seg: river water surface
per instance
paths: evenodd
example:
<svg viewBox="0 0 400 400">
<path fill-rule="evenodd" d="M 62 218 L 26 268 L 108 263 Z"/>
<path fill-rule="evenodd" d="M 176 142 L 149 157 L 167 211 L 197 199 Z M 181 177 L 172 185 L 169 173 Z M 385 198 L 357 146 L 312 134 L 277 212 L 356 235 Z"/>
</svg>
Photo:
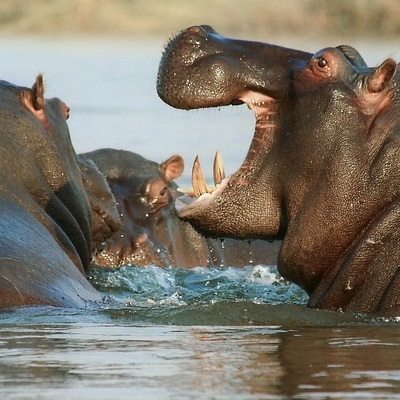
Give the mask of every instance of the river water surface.
<svg viewBox="0 0 400 400">
<path fill-rule="evenodd" d="M 0 398 L 5 399 L 274 399 L 400 399 L 400 319 L 375 318 L 357 314 L 310 310 L 305 307 L 307 298 L 300 289 L 282 279 L 273 265 L 253 265 L 249 253 L 249 264 L 246 268 L 200 266 L 192 270 L 127 266 L 112 271 L 93 268 L 89 278 L 104 296 L 104 305 L 97 310 L 78 310 L 37 307 L 3 311 L 0 315 Z M 156 74 L 164 40 L 142 40 L 19 38 L 2 37 L 0 41 L 3 55 L 1 79 L 30 87 L 38 71 L 44 73 L 48 97 L 58 96 L 71 107 L 70 127 L 72 140 L 78 153 L 108 146 L 133 151 L 160 162 L 174 153 L 180 153 L 187 162 L 185 174 L 178 183 L 188 185 L 191 161 L 199 153 L 208 179 L 212 173 L 211 163 L 216 148 L 224 153 L 227 172 L 233 172 L 244 158 L 252 136 L 254 117 L 245 106 L 187 112 L 173 109 L 160 102 L 155 91 Z M 359 49 L 369 63 L 377 64 L 390 55 L 400 59 L 396 45 L 388 43 L 349 42 Z M 301 43 L 298 38 L 277 43 L 314 52 L 323 47 L 341 44 L 327 40 L 313 43 Z"/>
</svg>

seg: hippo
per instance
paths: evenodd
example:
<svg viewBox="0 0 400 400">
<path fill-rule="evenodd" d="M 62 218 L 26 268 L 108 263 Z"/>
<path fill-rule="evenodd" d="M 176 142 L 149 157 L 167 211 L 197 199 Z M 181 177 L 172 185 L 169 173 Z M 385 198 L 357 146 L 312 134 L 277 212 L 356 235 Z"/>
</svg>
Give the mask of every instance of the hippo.
<svg viewBox="0 0 400 400">
<path fill-rule="evenodd" d="M 92 161 L 99 168 L 106 178 L 117 202 L 118 211 L 121 217 L 123 225 L 108 240 L 104 240 L 97 248 L 91 262 L 99 266 L 111 267 L 129 264 L 141 266 L 152 265 L 167 266 L 173 263 L 167 248 L 156 236 L 157 228 L 163 218 L 163 210 L 171 201 L 171 191 L 176 190 L 176 186 L 171 184 L 172 180 L 181 175 L 183 168 L 183 159 L 179 156 L 175 155 L 159 165 L 155 162 L 146 159 L 139 154 L 124 150 L 106 149 L 97 150 L 80 155 Z"/>
<path fill-rule="evenodd" d="M 77 157 L 77 161 L 81 174 L 84 187 L 85 188 L 91 210 L 91 233 L 92 255 L 96 254 L 97 250 L 102 243 L 110 238 L 113 234 L 121 229 L 122 223 L 115 198 L 104 175 L 92 160 L 80 154 Z"/>
<path fill-rule="evenodd" d="M 22 87 L 0 80 L 1 158 L 0 182 L 0 308 L 33 305 L 46 305 L 62 307 L 96 307 L 101 301 L 101 296 L 91 285 L 85 275 L 91 261 L 92 213 L 88 197 L 70 137 L 66 121 L 69 115 L 69 108 L 59 98 L 44 99 L 43 75 L 38 75 L 32 88 Z"/>
<path fill-rule="evenodd" d="M 207 235 L 243 238 L 282 239 L 278 257 L 278 269 L 282 276 L 303 288 L 309 296 L 308 307 L 342 311 L 400 315 L 400 164 L 400 80 L 397 62 L 389 57 L 376 67 L 369 67 L 355 49 L 346 45 L 325 48 L 313 54 L 266 43 L 232 39 L 218 34 L 211 26 L 193 26 L 180 32 L 166 45 L 159 67 L 157 89 L 160 98 L 173 107 L 187 109 L 245 104 L 255 113 L 255 133 L 244 162 L 236 172 L 221 181 L 211 194 L 204 182 L 196 183 L 198 198 L 183 196 L 176 200 L 177 215 Z"/>
<path fill-rule="evenodd" d="M 189 223 L 177 218 L 174 208 L 174 200 L 183 193 L 174 180 L 180 177 L 184 169 L 184 161 L 181 156 L 174 154 L 161 163 L 149 160 L 138 154 L 130 151 L 105 148 L 78 155 L 93 162 L 105 176 L 116 199 L 118 209 L 122 219 L 122 226 L 95 249 L 92 264 L 102 267 L 116 267 L 129 264 L 140 266 L 156 265 L 162 267 L 177 267 L 190 268 L 198 266 L 219 266 L 223 265 L 236 266 L 265 263 L 276 263 L 277 252 L 276 245 L 259 240 L 250 242 L 228 239 L 223 241 L 205 237 L 195 230 Z"/>
</svg>

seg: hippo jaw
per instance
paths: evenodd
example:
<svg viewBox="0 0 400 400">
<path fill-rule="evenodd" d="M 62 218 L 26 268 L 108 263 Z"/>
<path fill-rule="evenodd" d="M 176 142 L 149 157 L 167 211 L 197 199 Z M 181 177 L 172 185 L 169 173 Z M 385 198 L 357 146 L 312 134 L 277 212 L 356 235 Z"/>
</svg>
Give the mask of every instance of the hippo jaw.
<svg viewBox="0 0 400 400">
<path fill-rule="evenodd" d="M 160 63 L 157 80 L 157 91 L 160 98 L 168 104 L 178 109 L 191 109 L 243 104 L 242 97 L 246 97 L 249 92 L 258 93 L 274 98 L 282 98 L 287 97 L 290 86 L 290 76 L 292 67 L 299 61 L 307 62 L 311 54 L 272 45 L 267 46 L 263 43 L 232 39 L 221 36 L 212 27 L 205 25 L 191 27 L 178 33 L 166 46 Z M 272 52 L 286 52 L 283 62 L 272 57 Z"/>
<path fill-rule="evenodd" d="M 166 47 L 160 64 L 157 85 L 158 95 L 167 103 L 175 108 L 188 109 L 233 105 L 245 103 L 255 113 L 256 121 L 255 133 L 246 158 L 239 170 L 224 181 L 213 194 L 205 194 L 196 200 L 187 197 L 176 200 L 177 215 L 193 225 L 208 236 L 254 238 L 280 238 L 284 227 L 280 195 L 281 190 L 278 177 L 277 163 L 271 162 L 270 173 L 261 172 L 267 154 L 273 151 L 276 133 L 285 122 L 282 102 L 287 101 L 291 87 L 291 75 L 294 67 L 306 64 L 312 54 L 261 43 L 230 39 L 221 36 L 208 26 L 197 26 L 183 31 L 173 38 Z M 276 52 L 283 56 L 279 59 L 275 58 Z M 269 191 L 262 190 L 267 186 Z"/>
<path fill-rule="evenodd" d="M 279 172 L 271 166 L 269 175 L 262 171 L 265 156 L 272 151 L 275 140 L 275 134 L 281 113 L 277 111 L 280 107 L 270 98 L 257 93 L 253 95 L 249 93 L 243 100 L 254 111 L 256 118 L 256 127 L 254 136 L 245 160 L 237 171 L 221 181 L 217 182 L 214 190 L 196 189 L 197 186 L 211 188 L 204 183 L 196 183 L 196 178 L 192 179 L 194 192 L 198 197 L 187 195 L 176 198 L 175 205 L 177 215 L 182 219 L 189 222 L 201 232 L 209 236 L 220 237 L 230 237 L 276 239 L 282 238 L 284 224 L 280 201 L 280 179 L 276 179 Z M 233 203 L 236 213 L 231 212 Z M 271 188 L 267 192 L 262 189 L 266 187 Z M 257 198 L 261 201 L 253 201 Z"/>
</svg>

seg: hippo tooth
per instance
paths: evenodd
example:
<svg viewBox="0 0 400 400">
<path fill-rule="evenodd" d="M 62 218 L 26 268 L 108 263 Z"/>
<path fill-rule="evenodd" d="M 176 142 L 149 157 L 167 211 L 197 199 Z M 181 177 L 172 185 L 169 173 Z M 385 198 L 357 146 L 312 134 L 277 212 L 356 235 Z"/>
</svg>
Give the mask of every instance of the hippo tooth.
<svg viewBox="0 0 400 400">
<path fill-rule="evenodd" d="M 215 185 L 207 185 L 201 166 L 198 155 L 196 157 L 193 165 L 192 172 L 192 188 L 188 188 L 178 187 L 178 191 L 182 193 L 186 194 L 192 197 L 200 197 L 202 194 L 211 193 L 220 185 L 222 181 L 225 177 L 225 173 L 221 153 L 217 150 L 214 160 L 214 181 Z"/>
<path fill-rule="evenodd" d="M 193 166 L 192 171 L 192 185 L 195 197 L 199 197 L 205 193 L 209 193 L 209 190 L 207 186 L 198 156 L 196 156 Z"/>
<path fill-rule="evenodd" d="M 215 153 L 213 168 L 214 184 L 218 186 L 225 177 L 225 173 L 224 169 L 222 156 L 219 150 Z"/>
</svg>

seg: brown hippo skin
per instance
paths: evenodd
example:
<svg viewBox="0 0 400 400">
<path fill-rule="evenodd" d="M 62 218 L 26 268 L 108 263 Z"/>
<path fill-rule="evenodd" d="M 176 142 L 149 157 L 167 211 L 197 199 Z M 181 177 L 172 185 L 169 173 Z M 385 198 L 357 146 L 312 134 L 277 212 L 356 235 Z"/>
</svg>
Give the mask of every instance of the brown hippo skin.
<svg viewBox="0 0 400 400">
<path fill-rule="evenodd" d="M 184 168 L 184 160 L 178 155 L 174 155 L 159 164 L 130 151 L 111 149 L 101 149 L 77 156 L 92 160 L 106 177 L 111 189 L 115 196 L 123 225 L 109 239 L 104 241 L 94 253 L 93 264 L 105 267 L 112 267 L 130 264 L 140 266 L 155 265 L 163 267 L 170 266 L 189 268 L 199 266 L 223 265 L 240 266 L 256 263 L 276 263 L 277 251 L 274 244 L 257 241 L 248 242 L 231 239 L 223 241 L 204 237 L 188 223 L 177 218 L 174 209 L 174 200 L 180 193 L 174 180 L 181 176 Z"/>
<path fill-rule="evenodd" d="M 324 49 L 313 54 L 263 43 L 224 38 L 208 26 L 197 26 L 181 31 L 166 47 L 159 68 L 157 90 L 163 100 L 174 107 L 186 109 L 246 103 L 256 116 L 255 134 L 244 162 L 238 171 L 223 181 L 215 192 L 203 195 L 192 204 L 183 198 L 177 206 L 179 216 L 209 235 L 249 238 L 283 239 L 278 259 L 278 268 L 283 276 L 304 288 L 310 296 L 309 307 L 390 314 L 400 314 L 400 147 L 399 65 L 392 59 L 387 59 L 379 67 L 368 67 L 358 52 L 349 46 Z"/>
<path fill-rule="evenodd" d="M 120 230 L 122 225 L 115 198 L 105 177 L 92 160 L 87 158 L 82 155 L 77 155 L 77 160 L 81 173 L 84 186 L 88 197 L 91 210 L 92 254 L 95 254 L 99 246 L 116 232 Z"/>
<path fill-rule="evenodd" d="M 84 307 L 97 304 L 102 298 L 86 279 L 85 272 L 91 259 L 91 212 L 75 153 L 72 146 L 66 121 L 69 111 L 68 107 L 58 99 L 43 99 L 43 77 L 39 75 L 32 89 L 17 86 L 0 81 L 0 133 L 1 137 L 0 158 L 1 162 L 0 175 L 0 307 L 32 305 L 47 305 L 73 307 Z"/>
</svg>

